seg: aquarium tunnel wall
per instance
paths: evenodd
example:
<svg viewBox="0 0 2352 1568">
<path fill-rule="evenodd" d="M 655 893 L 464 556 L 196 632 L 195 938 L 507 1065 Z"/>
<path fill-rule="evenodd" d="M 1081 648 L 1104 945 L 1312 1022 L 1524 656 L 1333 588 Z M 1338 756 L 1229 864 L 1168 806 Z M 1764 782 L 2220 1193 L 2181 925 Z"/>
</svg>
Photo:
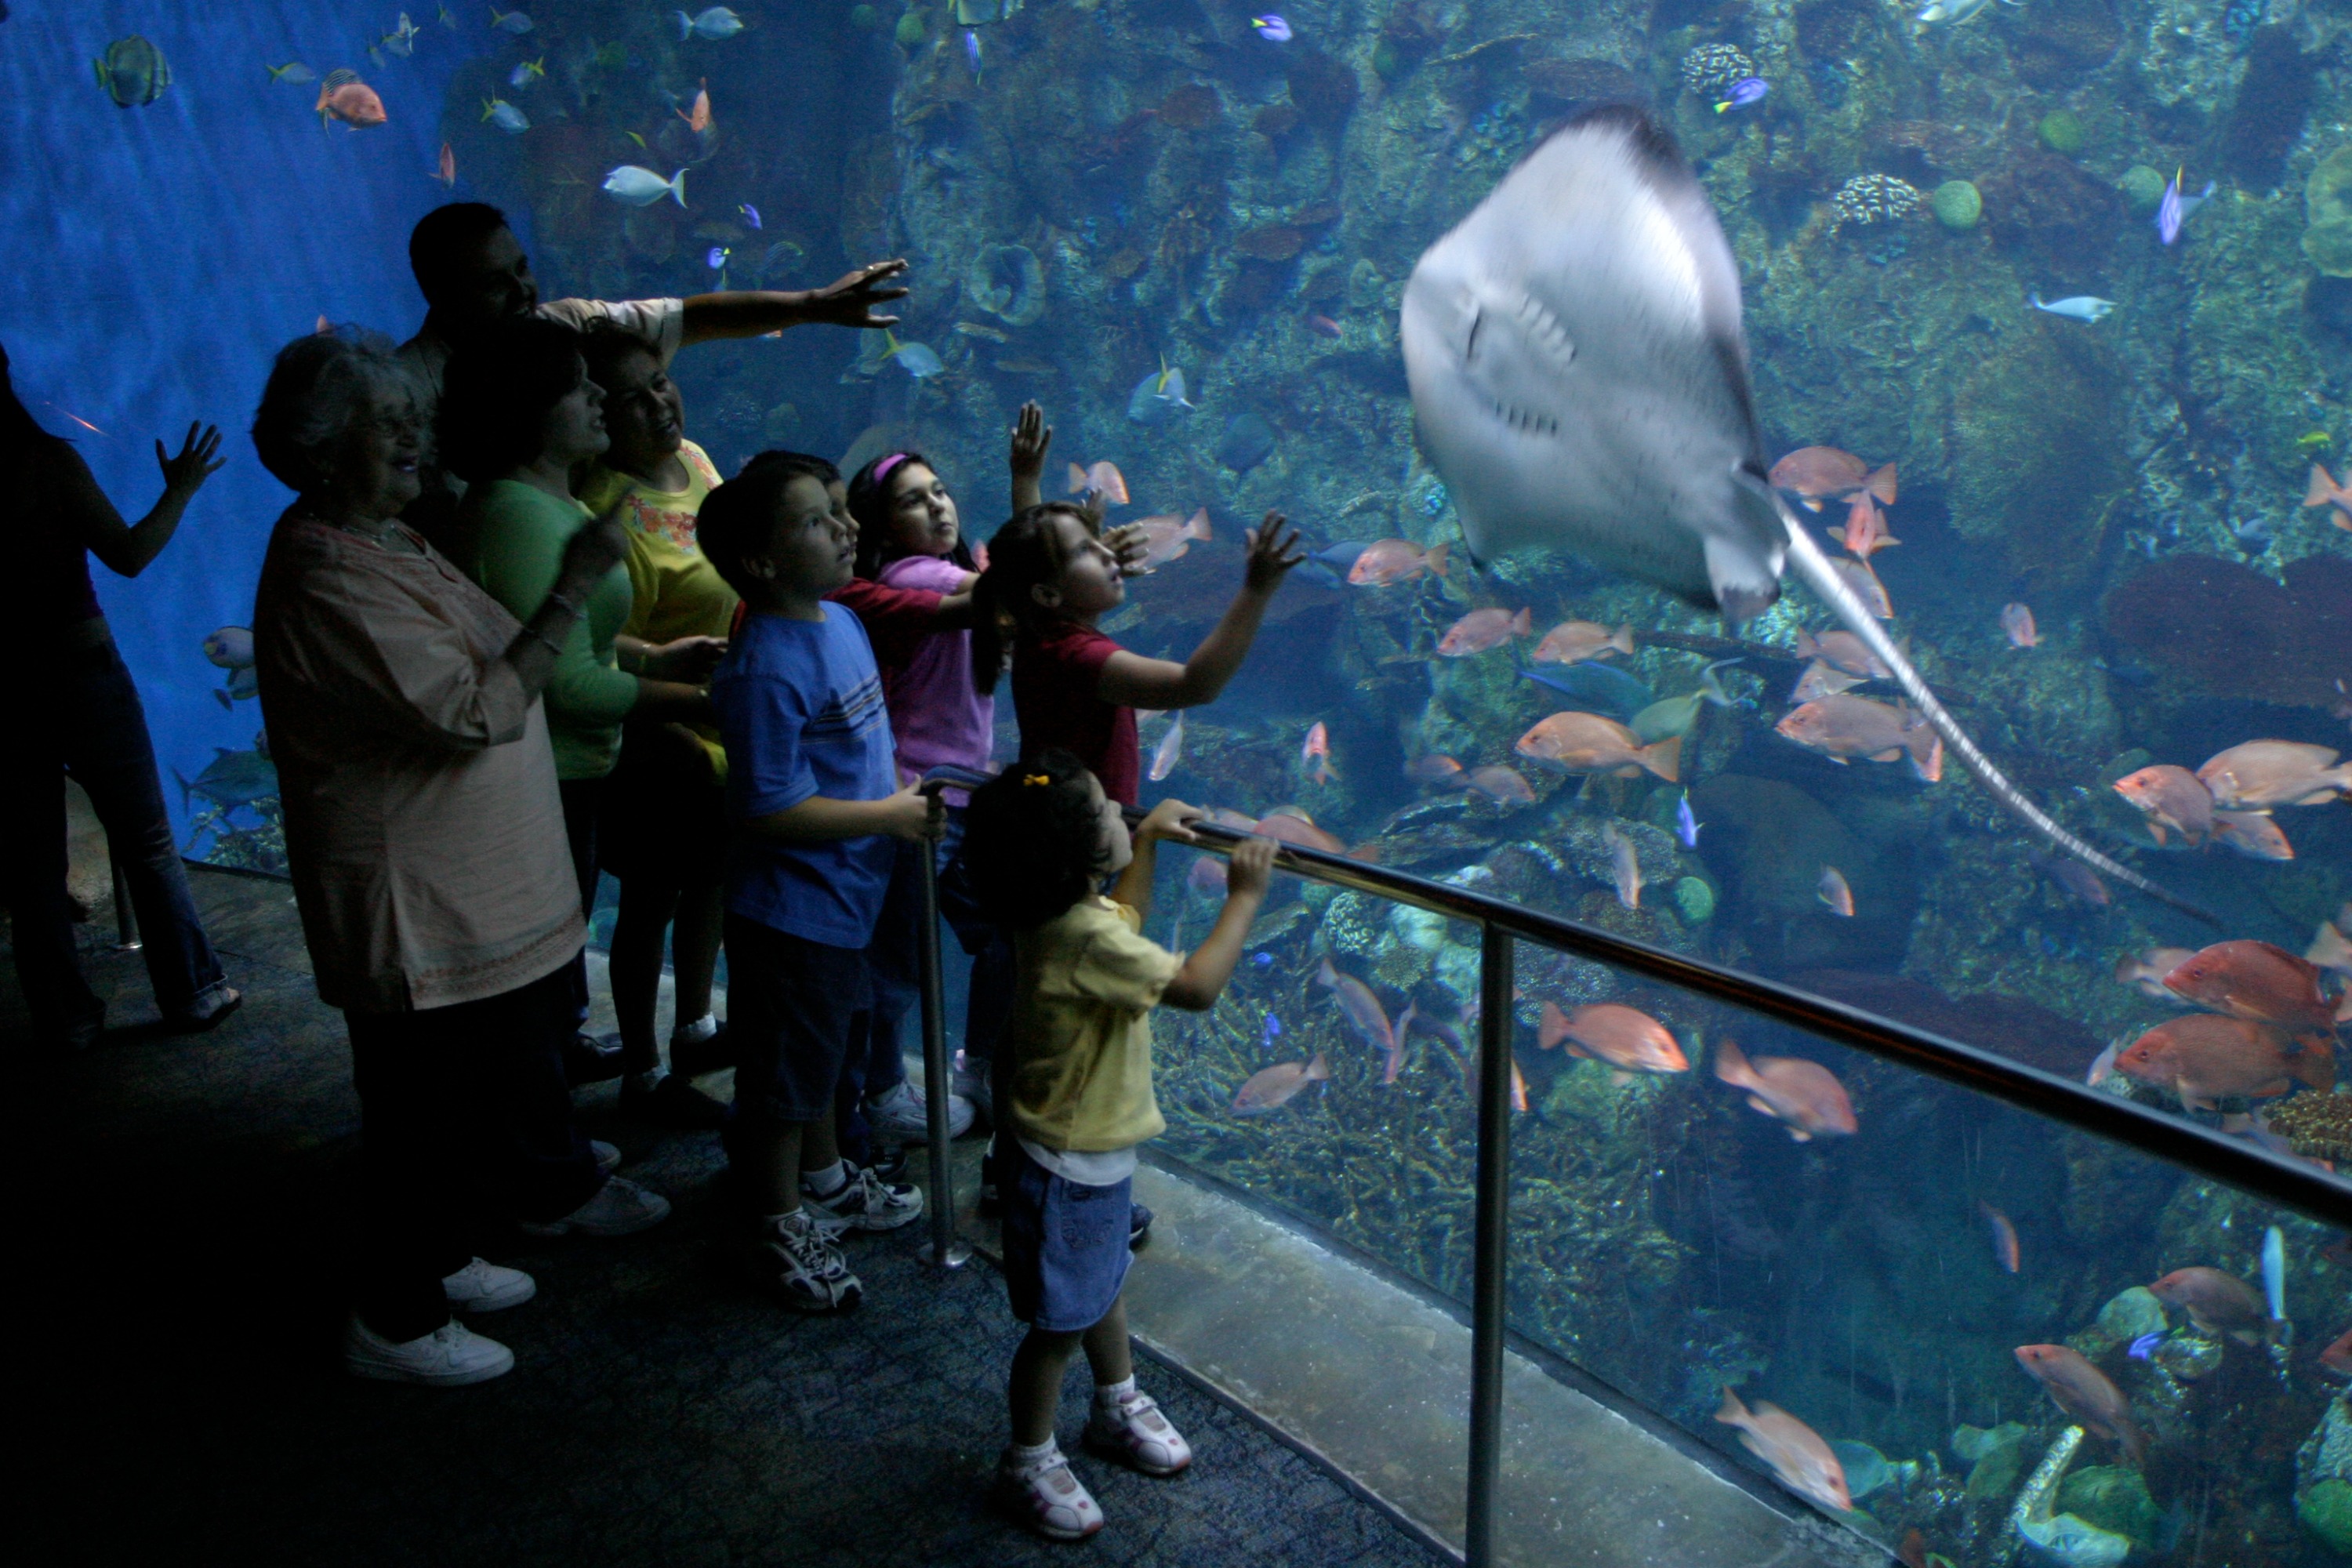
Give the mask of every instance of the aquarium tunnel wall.
<svg viewBox="0 0 2352 1568">
<path fill-rule="evenodd" d="M 1139 653 L 1183 658 L 1234 601 L 1248 530 L 1279 511 L 1304 541 L 1239 675 L 1213 704 L 1142 721 L 1146 804 L 1172 795 L 1273 833 L 1784 982 L 2310 1163 L 2352 1160 L 2352 1106 L 2333 1060 L 2352 952 L 2352 6 L 2340 0 L 1938 0 L 1924 8 L 1870 0 L 1353 0 L 1285 7 L 1071 0 L 483 6 L 11 3 L 0 10 L 9 245 L 0 317 L 17 394 L 135 519 L 159 488 L 152 442 L 211 420 L 231 439 L 171 548 L 136 582 L 92 571 L 144 702 L 178 836 L 192 858 L 276 873 L 285 863 L 250 676 L 211 634 L 247 624 L 268 531 L 289 500 L 244 438 L 273 353 L 322 320 L 407 338 L 424 315 L 404 250 L 409 226 L 446 200 L 498 204 L 531 255 L 543 296 L 619 300 L 823 284 L 861 262 L 904 255 L 911 293 L 891 336 L 819 326 L 680 353 L 688 432 L 726 475 L 760 449 L 929 454 L 978 542 L 1008 514 L 1007 435 L 1032 398 L 1054 426 L 1046 493 L 1089 489 L 1150 533 L 1154 563 L 1101 628 Z M 1521 946 L 1512 1173 L 1512 1325 L 1535 1342 L 1910 1561 L 2323 1564 L 2352 1557 L 2352 1254 L 2334 1226 L 1917 1074 L 1593 963 Z M 1603 567 L 1570 535 L 1480 557 L 1417 429 L 1398 329 L 1414 263 L 1556 128 L 1600 104 L 1643 105 L 1687 156 L 1738 268 L 1755 408 L 1772 484 L 1947 708 L 2025 797 L 2171 904 L 2050 846 L 1937 745 L 1877 659 L 1802 585 L 1737 628 L 1705 604 Z M 1450 1297 L 1468 1290 L 1476 935 L 1422 910 L 1286 878 L 1256 923 L 1236 987 L 1212 1015 L 1160 1019 L 1163 1152 Z M 1163 864 L 1150 933 L 1181 946 L 1213 919 L 1221 868 L 1179 850 Z M 336 70 L 373 89 L 381 124 L 321 108 Z M 666 186 L 640 205 L 613 193 L 631 166 Z"/>
</svg>

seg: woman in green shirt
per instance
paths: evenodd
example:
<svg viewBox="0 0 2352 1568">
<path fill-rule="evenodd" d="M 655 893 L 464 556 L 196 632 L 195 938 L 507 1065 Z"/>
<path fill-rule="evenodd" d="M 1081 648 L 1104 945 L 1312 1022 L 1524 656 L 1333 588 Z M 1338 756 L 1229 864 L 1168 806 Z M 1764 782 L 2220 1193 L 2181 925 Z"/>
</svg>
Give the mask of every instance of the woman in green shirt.
<svg viewBox="0 0 2352 1568">
<path fill-rule="evenodd" d="M 577 331 L 558 322 L 526 317 L 499 322 L 457 353 L 449 363 L 436 425 L 444 462 L 470 487 L 457 514 L 451 552 L 457 564 L 518 618 L 528 622 L 550 596 L 569 540 L 593 516 L 571 488 L 573 469 L 607 449 L 602 392 L 586 374 Z M 626 568 L 617 563 L 590 591 L 559 651 L 544 695 L 566 829 L 584 912 L 593 909 L 598 867 L 594 833 L 604 785 L 616 761 L 624 720 L 708 721 L 712 713 L 702 685 L 725 646 L 714 637 L 694 637 L 630 648 L 635 673 L 622 669 L 616 642 L 632 611 L 633 593 Z M 579 1002 L 585 1021 L 585 960 L 580 968 Z"/>
</svg>

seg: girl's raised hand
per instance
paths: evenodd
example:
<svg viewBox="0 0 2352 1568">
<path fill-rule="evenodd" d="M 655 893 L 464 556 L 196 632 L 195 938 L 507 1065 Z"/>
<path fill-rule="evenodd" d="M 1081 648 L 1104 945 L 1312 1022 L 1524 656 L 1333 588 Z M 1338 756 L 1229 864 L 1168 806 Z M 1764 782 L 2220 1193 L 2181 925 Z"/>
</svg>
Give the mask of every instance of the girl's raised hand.
<svg viewBox="0 0 2352 1568">
<path fill-rule="evenodd" d="M 1035 480 L 1043 474 L 1053 435 L 1052 427 L 1045 424 L 1042 407 L 1034 399 L 1022 405 L 1011 440 L 1010 467 L 1015 482 L 1024 478 Z"/>
<path fill-rule="evenodd" d="M 1202 809 L 1173 799 L 1159 802 L 1138 826 L 1135 836 L 1138 841 L 1161 839 L 1188 844 L 1199 842 L 1187 824 L 1203 818 L 1207 814 Z"/>
<path fill-rule="evenodd" d="M 1108 529 L 1102 535 L 1103 543 L 1112 551 L 1119 565 L 1122 576 L 1131 578 L 1152 574 L 1148 563 L 1150 542 L 1148 532 L 1139 523 L 1128 523 Z"/>
<path fill-rule="evenodd" d="M 1268 511 L 1259 527 L 1246 534 L 1245 588 L 1269 595 L 1281 585 L 1288 572 L 1302 563 L 1305 558 L 1297 529 L 1287 528 L 1285 517 L 1277 511 Z"/>
</svg>

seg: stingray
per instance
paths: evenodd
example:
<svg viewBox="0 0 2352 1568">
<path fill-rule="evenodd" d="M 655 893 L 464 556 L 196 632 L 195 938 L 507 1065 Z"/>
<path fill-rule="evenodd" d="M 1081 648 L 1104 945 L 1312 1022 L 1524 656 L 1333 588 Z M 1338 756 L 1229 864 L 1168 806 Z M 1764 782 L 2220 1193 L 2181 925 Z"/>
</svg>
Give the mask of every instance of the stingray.
<svg viewBox="0 0 2352 1568">
<path fill-rule="evenodd" d="M 1735 628 L 1772 605 L 1791 569 L 1892 671 L 1918 712 L 1990 794 L 2050 843 L 2127 886 L 2210 921 L 2212 918 L 2071 835 L 2003 776 L 1950 716 L 1769 481 L 1749 384 L 1737 268 L 1708 197 L 1670 140 L 1642 110 L 1611 104 L 1580 115 L 1536 149 L 1418 262 L 1403 295 L 1401 337 L 1422 446 L 1445 481 L 1475 561 L 1535 547 L 1563 548 L 1721 611 Z"/>
</svg>

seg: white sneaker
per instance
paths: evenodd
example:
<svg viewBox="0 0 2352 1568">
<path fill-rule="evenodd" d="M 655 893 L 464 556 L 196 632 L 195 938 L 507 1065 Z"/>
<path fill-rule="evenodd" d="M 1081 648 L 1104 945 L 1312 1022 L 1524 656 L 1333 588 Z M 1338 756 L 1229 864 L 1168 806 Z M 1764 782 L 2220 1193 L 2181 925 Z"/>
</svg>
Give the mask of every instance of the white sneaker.
<svg viewBox="0 0 2352 1568">
<path fill-rule="evenodd" d="M 649 1228 L 669 1216 L 671 1205 L 666 1198 L 617 1175 L 609 1177 L 594 1195 L 572 1213 L 555 1220 L 541 1222 L 518 1221 L 518 1229 L 535 1237 L 573 1235 L 604 1237 L 628 1236 Z"/>
<path fill-rule="evenodd" d="M 924 1092 L 904 1079 L 883 1094 L 865 1100 L 864 1113 L 870 1127 L 884 1137 L 907 1142 L 921 1142 L 929 1137 L 928 1110 Z M 975 1116 L 971 1101 L 951 1091 L 948 1100 L 950 1137 L 960 1137 L 969 1131 Z"/>
<path fill-rule="evenodd" d="M 856 1307 L 862 1299 L 862 1287 L 824 1225 L 805 1207 L 778 1219 L 762 1223 L 753 1241 L 743 1251 L 743 1262 L 753 1282 L 797 1310 L 811 1312 L 830 1312 Z"/>
<path fill-rule="evenodd" d="M 442 1279 L 446 1301 L 453 1310 L 480 1314 L 509 1309 L 530 1300 L 535 1294 L 535 1279 L 525 1271 L 492 1264 L 478 1257 L 462 1268 Z"/>
<path fill-rule="evenodd" d="M 869 1168 L 856 1168 L 839 1191 L 823 1198 L 813 1193 L 804 1178 L 802 1184 L 803 1207 L 838 1223 L 843 1229 L 873 1232 L 892 1230 L 917 1219 L 924 1210 L 923 1194 L 916 1185 L 884 1182 Z"/>
<path fill-rule="evenodd" d="M 1112 1405 L 1094 1401 L 1086 1431 L 1086 1443 L 1097 1451 L 1127 1463 L 1148 1476 L 1172 1476 L 1188 1467 L 1193 1458 L 1188 1444 L 1150 1397 L 1139 1392 Z"/>
<path fill-rule="evenodd" d="M 1105 1520 L 1097 1501 L 1070 1470 L 1066 1458 L 1055 1448 L 1042 1458 L 1024 1465 L 1016 1461 L 1009 1449 L 1000 1461 L 997 1488 L 1003 1504 L 1034 1531 L 1055 1541 L 1080 1541 L 1102 1530 Z"/>
<path fill-rule="evenodd" d="M 619 1168 L 622 1162 L 621 1152 L 616 1146 L 604 1141 L 589 1140 L 589 1145 L 600 1173 L 609 1176 Z"/>
<path fill-rule="evenodd" d="M 951 1076 L 951 1092 L 971 1102 L 980 1118 L 993 1124 L 993 1115 L 991 1066 L 985 1060 L 971 1064 L 960 1049 Z"/>
<path fill-rule="evenodd" d="M 343 1350 L 347 1370 L 362 1378 L 436 1387 L 464 1386 L 494 1379 L 513 1370 L 514 1353 L 504 1344 L 475 1333 L 454 1319 L 428 1335 L 403 1342 L 392 1342 L 368 1329 L 354 1312 L 348 1321 Z"/>
</svg>

